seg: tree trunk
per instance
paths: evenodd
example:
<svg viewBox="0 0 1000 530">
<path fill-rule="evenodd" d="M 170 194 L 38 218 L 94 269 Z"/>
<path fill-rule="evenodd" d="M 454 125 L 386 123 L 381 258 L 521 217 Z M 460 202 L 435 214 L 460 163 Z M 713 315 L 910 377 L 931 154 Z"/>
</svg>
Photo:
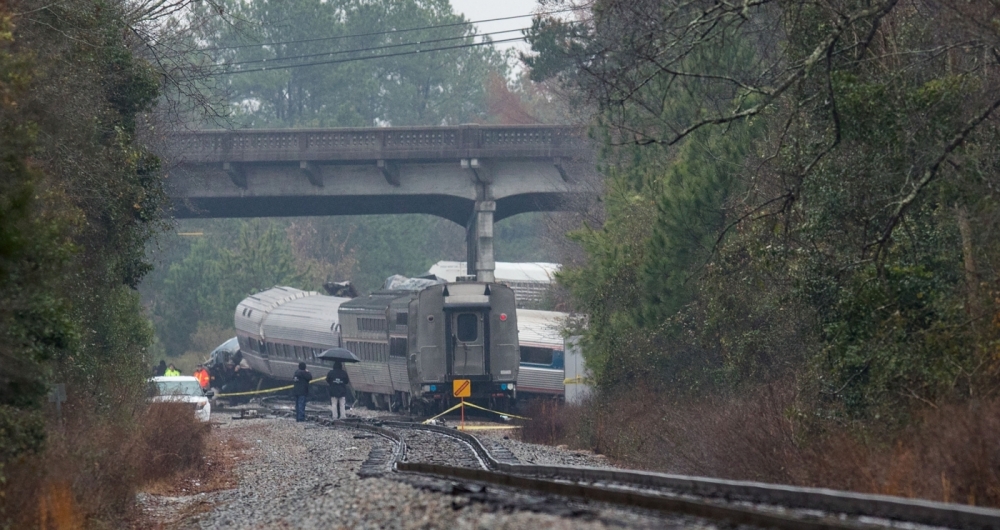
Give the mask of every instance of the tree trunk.
<svg viewBox="0 0 1000 530">
<path fill-rule="evenodd" d="M 961 238 L 965 277 L 967 292 L 967 310 L 974 319 L 982 316 L 982 310 L 978 294 L 978 281 L 973 246 L 971 230 L 967 209 L 964 205 L 955 205 L 957 221 Z"/>
</svg>

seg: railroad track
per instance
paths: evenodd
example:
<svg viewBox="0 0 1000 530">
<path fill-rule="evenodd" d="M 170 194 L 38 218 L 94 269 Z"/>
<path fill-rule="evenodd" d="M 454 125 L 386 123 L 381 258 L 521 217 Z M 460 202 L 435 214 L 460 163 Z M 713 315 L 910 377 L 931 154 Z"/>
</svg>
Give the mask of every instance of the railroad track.
<svg viewBox="0 0 1000 530">
<path fill-rule="evenodd" d="M 507 451 L 489 451 L 476 436 L 450 428 L 407 422 L 351 419 L 336 421 L 311 414 L 310 419 L 321 424 L 361 430 L 388 439 L 388 448 L 376 447 L 358 472 L 364 476 L 379 476 L 391 473 L 417 474 L 454 481 L 493 485 L 509 489 L 672 514 L 683 514 L 739 525 L 796 530 L 942 527 L 975 530 L 1000 529 L 1000 510 L 888 496 L 864 494 L 832 490 L 615 469 L 523 464 Z"/>
</svg>

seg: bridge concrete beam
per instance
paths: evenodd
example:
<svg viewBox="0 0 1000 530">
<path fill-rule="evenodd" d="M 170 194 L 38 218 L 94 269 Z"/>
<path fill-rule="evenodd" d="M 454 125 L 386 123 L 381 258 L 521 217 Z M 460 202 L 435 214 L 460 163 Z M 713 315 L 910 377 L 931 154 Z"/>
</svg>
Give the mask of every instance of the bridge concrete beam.
<svg viewBox="0 0 1000 530">
<path fill-rule="evenodd" d="M 454 127 L 410 127 L 367 129 L 323 129 L 208 131 L 180 134 L 172 138 L 165 157 L 176 164 L 167 180 L 175 217 L 271 217 L 423 213 L 445 218 L 466 227 L 469 273 L 484 281 L 493 281 L 493 223 L 524 212 L 580 209 L 600 195 L 592 186 L 593 164 L 587 161 L 592 153 L 578 128 L 553 126 L 489 126 L 467 125 Z"/>
<path fill-rule="evenodd" d="M 299 168 L 301 172 L 313 186 L 320 188 L 324 187 L 321 172 L 314 162 L 300 161 Z"/>
<path fill-rule="evenodd" d="M 575 198 L 598 193 L 577 182 L 564 180 L 552 160 L 466 161 L 464 167 L 461 161 L 433 163 L 404 163 L 387 161 L 380 167 L 376 164 L 353 165 L 301 162 L 297 164 L 233 163 L 181 166 L 170 172 L 167 191 L 180 207 L 175 213 L 179 217 L 232 217 L 242 203 L 248 211 L 238 212 L 240 217 L 258 217 L 296 215 L 283 209 L 271 210 L 266 199 L 302 200 L 313 204 L 323 203 L 325 197 L 332 206 L 356 199 L 359 203 L 347 209 L 351 214 L 384 214 L 416 210 L 452 219 L 464 226 L 475 200 L 498 200 L 498 219 L 533 210 L 549 211 L 565 209 L 580 203 Z M 410 197 L 418 203 L 445 196 L 460 200 L 445 201 L 450 205 L 463 204 L 463 212 L 445 213 L 439 208 L 426 205 L 417 205 L 397 210 Z M 326 207 L 322 215 L 338 215 L 332 207 Z"/>
</svg>

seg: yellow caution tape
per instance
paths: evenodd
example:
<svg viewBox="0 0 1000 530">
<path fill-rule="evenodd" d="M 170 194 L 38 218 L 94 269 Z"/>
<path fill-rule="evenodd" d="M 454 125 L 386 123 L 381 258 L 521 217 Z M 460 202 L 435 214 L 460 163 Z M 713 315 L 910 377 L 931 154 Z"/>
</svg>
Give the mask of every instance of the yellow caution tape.
<svg viewBox="0 0 1000 530">
<path fill-rule="evenodd" d="M 531 418 L 524 417 L 508 413 L 496 411 L 479 406 L 473 403 L 467 402 L 464 404 L 474 408 L 504 416 L 508 416 L 508 417 L 526 420 L 531 420 Z"/>
<path fill-rule="evenodd" d="M 424 421 L 422 423 L 426 424 L 432 420 L 437 419 L 437 418 L 457 409 L 458 408 L 462 406 L 462 403 L 460 403 L 456 405 L 443 412 Z"/>
<path fill-rule="evenodd" d="M 277 392 L 290 389 L 294 387 L 294 385 L 288 385 L 286 386 L 263 390 L 243 392 L 220 394 L 215 394 L 214 397 L 229 397 L 238 396 L 253 395 Z M 325 377 L 321 378 L 317 378 L 310 381 L 310 384 L 324 380 Z"/>
<path fill-rule="evenodd" d="M 465 403 L 461 402 L 450 408 L 422 422 L 425 424 L 459 408 L 464 405 L 485 411 L 508 417 L 526 420 L 530 420 L 530 418 L 519 416 L 513 414 L 496 411 L 483 407 L 467 401 Z"/>
</svg>

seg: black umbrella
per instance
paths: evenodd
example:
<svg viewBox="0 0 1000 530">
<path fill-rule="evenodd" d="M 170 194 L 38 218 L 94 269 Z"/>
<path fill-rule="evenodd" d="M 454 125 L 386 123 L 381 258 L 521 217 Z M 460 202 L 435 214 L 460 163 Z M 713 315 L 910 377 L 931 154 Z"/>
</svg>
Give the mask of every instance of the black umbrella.
<svg viewBox="0 0 1000 530">
<path fill-rule="evenodd" d="M 360 362 L 360 359 L 352 352 L 344 348 L 334 348 L 325 351 L 319 355 L 318 359 L 345 362 Z"/>
</svg>

